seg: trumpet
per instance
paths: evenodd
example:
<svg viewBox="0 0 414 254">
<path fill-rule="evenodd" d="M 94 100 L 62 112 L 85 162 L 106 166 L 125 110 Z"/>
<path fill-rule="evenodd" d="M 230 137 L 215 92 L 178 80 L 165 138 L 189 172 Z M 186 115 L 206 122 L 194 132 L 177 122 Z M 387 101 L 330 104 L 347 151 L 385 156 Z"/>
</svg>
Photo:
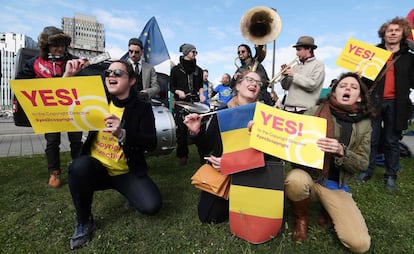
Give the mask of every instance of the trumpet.
<svg viewBox="0 0 414 254">
<path fill-rule="evenodd" d="M 287 65 L 278 73 L 269 81 L 269 86 L 270 88 L 273 84 L 274 83 L 280 82 L 287 76 L 282 74 L 286 71 L 286 70 L 295 66 L 298 64 L 298 58 L 295 58 L 294 60 Z"/>
</svg>

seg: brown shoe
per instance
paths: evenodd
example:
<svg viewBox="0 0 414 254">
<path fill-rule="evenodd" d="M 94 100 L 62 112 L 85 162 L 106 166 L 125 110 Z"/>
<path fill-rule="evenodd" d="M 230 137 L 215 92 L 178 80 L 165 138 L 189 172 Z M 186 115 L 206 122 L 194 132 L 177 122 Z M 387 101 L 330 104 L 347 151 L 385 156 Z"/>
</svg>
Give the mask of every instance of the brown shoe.
<svg viewBox="0 0 414 254">
<path fill-rule="evenodd" d="M 294 215 L 295 215 L 295 227 L 293 231 L 292 236 L 293 241 L 298 242 L 303 242 L 307 239 L 308 221 L 309 208 L 310 204 L 309 201 L 311 200 L 308 198 L 300 201 L 293 201 L 291 202 Z"/>
<path fill-rule="evenodd" d="M 53 170 L 51 174 L 49 179 L 48 186 L 52 188 L 57 188 L 61 186 L 61 170 Z"/>
<path fill-rule="evenodd" d="M 330 229 L 333 225 L 331 217 L 329 215 L 326 210 L 322 207 L 317 220 L 318 224 L 322 227 L 326 229 Z"/>
<path fill-rule="evenodd" d="M 188 158 L 186 157 L 182 157 L 180 158 L 179 159 L 179 163 L 177 163 L 181 166 L 183 166 L 187 165 Z"/>
</svg>

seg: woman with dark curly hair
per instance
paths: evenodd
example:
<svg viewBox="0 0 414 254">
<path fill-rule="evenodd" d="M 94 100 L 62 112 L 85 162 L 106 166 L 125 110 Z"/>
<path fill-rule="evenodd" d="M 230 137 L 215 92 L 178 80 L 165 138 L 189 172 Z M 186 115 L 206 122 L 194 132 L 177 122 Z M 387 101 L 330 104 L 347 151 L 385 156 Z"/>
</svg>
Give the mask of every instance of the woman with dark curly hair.
<svg viewBox="0 0 414 254">
<path fill-rule="evenodd" d="M 296 223 L 292 236 L 293 240 L 297 242 L 302 242 L 306 240 L 307 236 L 308 218 L 311 198 L 321 202 L 322 208 L 318 221 L 321 226 L 329 228 L 333 225 L 340 241 L 353 252 L 361 253 L 367 251 L 370 246 L 370 238 L 367 227 L 361 213 L 353 199 L 347 182 L 352 178 L 354 174 L 366 170 L 370 153 L 371 129 L 371 123 L 370 119 L 373 115 L 368 96 L 368 90 L 357 73 L 343 73 L 333 86 L 332 90 L 326 99 L 321 100 L 320 104 L 309 109 L 305 114 L 321 117 L 327 119 L 327 130 L 326 137 L 318 140 L 317 145 L 325 154 L 323 170 L 294 165 L 285 178 L 285 190 L 286 196 L 290 200 Z"/>
</svg>

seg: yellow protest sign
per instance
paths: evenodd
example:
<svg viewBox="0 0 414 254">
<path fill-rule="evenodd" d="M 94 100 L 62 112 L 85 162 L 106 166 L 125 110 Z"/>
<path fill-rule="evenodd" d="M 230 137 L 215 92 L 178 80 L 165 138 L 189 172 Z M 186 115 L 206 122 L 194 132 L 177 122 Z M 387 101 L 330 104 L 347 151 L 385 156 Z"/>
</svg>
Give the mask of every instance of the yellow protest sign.
<svg viewBox="0 0 414 254">
<path fill-rule="evenodd" d="M 53 78 L 22 79 L 20 80 L 10 80 L 10 84 L 14 93 L 26 114 L 33 128 L 34 132 L 38 134 L 42 133 L 59 132 L 99 130 L 105 128 L 104 117 L 109 114 L 109 109 L 101 77 L 99 76 L 85 76 L 81 77 Z"/>
<path fill-rule="evenodd" d="M 414 40 L 414 29 L 410 30 L 412 31 L 412 37 Z"/>
<path fill-rule="evenodd" d="M 250 146 L 263 152 L 291 162 L 315 168 L 322 169 L 324 160 L 324 153 L 317 147 L 316 142 L 319 138 L 326 136 L 326 119 L 317 117 L 291 113 L 261 103 L 257 103 L 254 116 L 254 123 L 251 134 L 250 141 Z"/>
<path fill-rule="evenodd" d="M 391 52 L 361 41 L 352 38 L 348 40 L 336 62 L 337 65 L 354 72 L 358 71 L 361 72 L 361 75 L 371 80 L 375 80 L 381 70 L 386 63 L 391 54 Z"/>
</svg>

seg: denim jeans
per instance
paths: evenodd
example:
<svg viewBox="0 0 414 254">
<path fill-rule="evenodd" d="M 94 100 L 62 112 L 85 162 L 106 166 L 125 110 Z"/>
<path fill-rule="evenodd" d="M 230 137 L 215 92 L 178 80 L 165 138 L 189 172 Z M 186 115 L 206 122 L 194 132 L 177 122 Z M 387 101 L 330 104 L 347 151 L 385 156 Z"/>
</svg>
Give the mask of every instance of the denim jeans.
<svg viewBox="0 0 414 254">
<path fill-rule="evenodd" d="M 92 157 L 86 155 L 82 155 L 73 161 L 69 167 L 68 182 L 71 195 L 76 210 L 77 220 L 78 223 L 86 223 L 92 214 L 92 204 L 94 192 L 101 190 L 114 189 L 123 195 L 133 207 L 142 214 L 152 215 L 158 212 L 161 207 L 161 194 L 157 186 L 148 175 L 139 176 L 132 172 L 127 173 L 115 176 L 110 176 L 104 165 L 98 160 Z"/>
<path fill-rule="evenodd" d="M 399 142 L 402 132 L 397 130 L 396 129 L 395 125 L 398 115 L 396 111 L 396 104 L 395 100 L 386 100 L 384 99 L 381 106 L 381 110 L 372 122 L 371 150 L 368 169 L 367 170 L 368 175 L 373 175 L 375 168 L 378 149 L 381 145 L 385 159 L 385 170 L 384 179 L 390 178 L 396 179 L 398 170 L 400 169 L 400 151 Z"/>
</svg>

